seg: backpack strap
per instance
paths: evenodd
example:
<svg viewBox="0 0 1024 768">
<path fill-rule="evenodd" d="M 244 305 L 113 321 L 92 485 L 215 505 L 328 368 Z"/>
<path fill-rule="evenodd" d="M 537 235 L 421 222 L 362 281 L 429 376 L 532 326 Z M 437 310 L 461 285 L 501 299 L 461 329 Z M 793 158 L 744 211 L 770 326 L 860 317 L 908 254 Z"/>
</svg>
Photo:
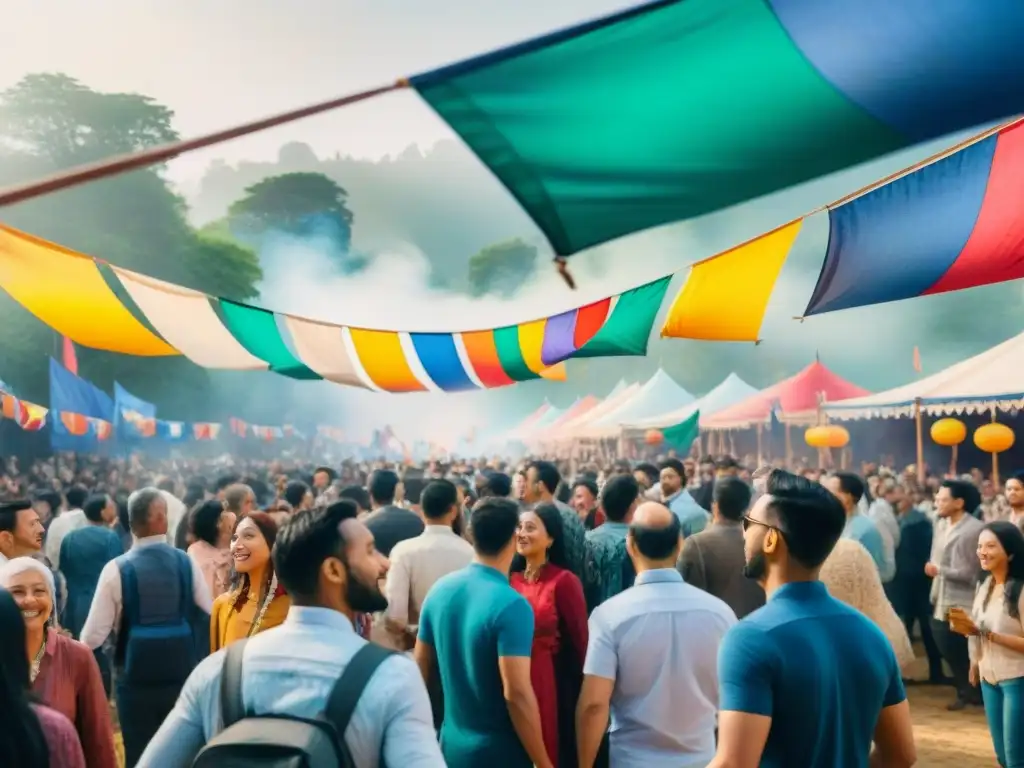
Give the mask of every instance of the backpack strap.
<svg viewBox="0 0 1024 768">
<path fill-rule="evenodd" d="M 396 652 L 369 641 L 354 655 L 333 687 L 323 716 L 335 727 L 340 745 L 344 743 L 344 735 L 361 695 L 378 667 Z"/>
<path fill-rule="evenodd" d="M 230 644 L 226 649 L 220 684 L 220 694 L 221 714 L 224 730 L 247 716 L 242 696 L 243 656 L 247 639 L 241 639 Z"/>
</svg>

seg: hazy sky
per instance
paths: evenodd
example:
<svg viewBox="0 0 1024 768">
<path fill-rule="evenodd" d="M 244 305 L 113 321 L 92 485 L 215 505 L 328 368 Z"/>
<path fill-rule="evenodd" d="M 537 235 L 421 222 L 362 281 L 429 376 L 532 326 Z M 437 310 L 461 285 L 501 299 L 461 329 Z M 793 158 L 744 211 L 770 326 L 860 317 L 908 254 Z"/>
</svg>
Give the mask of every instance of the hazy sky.
<svg viewBox="0 0 1024 768">
<path fill-rule="evenodd" d="M 142 92 L 175 109 L 177 129 L 186 137 L 376 85 L 633 4 L 628 0 L 277 0 L 40 0 L 5 4 L 2 21 L 8 30 L 0 57 L 0 88 L 8 87 L 29 72 L 61 71 L 98 90 Z M 285 140 L 309 142 L 321 154 L 341 153 L 374 158 L 400 151 L 414 142 L 426 145 L 452 134 L 414 94 L 407 91 L 188 156 L 170 167 L 171 177 L 191 187 L 212 157 L 270 159 Z"/>
</svg>

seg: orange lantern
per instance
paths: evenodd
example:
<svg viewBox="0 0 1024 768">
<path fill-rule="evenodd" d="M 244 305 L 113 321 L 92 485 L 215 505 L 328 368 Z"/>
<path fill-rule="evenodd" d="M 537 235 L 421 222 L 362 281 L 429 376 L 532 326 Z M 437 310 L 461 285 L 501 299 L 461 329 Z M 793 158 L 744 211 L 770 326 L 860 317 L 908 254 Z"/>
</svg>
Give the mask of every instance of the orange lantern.
<svg viewBox="0 0 1024 768">
<path fill-rule="evenodd" d="M 950 447 L 958 445 L 966 439 L 967 433 L 967 427 L 962 421 L 952 418 L 944 418 L 933 423 L 930 428 L 930 436 L 934 443 L 941 446 Z"/>
<path fill-rule="evenodd" d="M 650 429 L 645 433 L 644 440 L 646 444 L 651 446 L 660 445 L 664 440 L 664 435 L 660 430 L 654 429 Z"/>
<path fill-rule="evenodd" d="M 850 437 L 846 429 L 837 425 L 825 425 L 808 428 L 805 432 L 805 442 L 810 446 L 816 448 L 832 448 L 839 449 L 843 448 L 849 443 Z"/>
<path fill-rule="evenodd" d="M 1015 443 L 1015 435 L 1012 429 L 1004 424 L 996 423 L 990 423 L 976 429 L 973 436 L 974 444 L 981 450 L 989 453 L 996 454 L 1009 450 Z"/>
</svg>

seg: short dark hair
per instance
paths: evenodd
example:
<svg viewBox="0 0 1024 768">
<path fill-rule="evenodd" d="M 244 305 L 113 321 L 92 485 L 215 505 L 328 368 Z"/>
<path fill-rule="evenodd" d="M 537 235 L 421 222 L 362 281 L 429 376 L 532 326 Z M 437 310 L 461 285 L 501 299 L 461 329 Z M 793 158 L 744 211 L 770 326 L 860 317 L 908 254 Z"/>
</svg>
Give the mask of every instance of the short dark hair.
<svg viewBox="0 0 1024 768">
<path fill-rule="evenodd" d="M 425 516 L 429 519 L 437 519 L 443 517 L 451 511 L 452 507 L 458 505 L 458 493 L 456 485 L 449 480 L 441 479 L 436 479 L 427 484 L 421 495 L 421 508 Z"/>
<path fill-rule="evenodd" d="M 55 514 L 60 510 L 62 503 L 62 497 L 57 491 L 49 489 L 43 489 L 33 493 L 32 496 L 33 501 L 42 501 L 47 503 L 51 510 L 51 513 Z"/>
<path fill-rule="evenodd" d="M 765 492 L 771 497 L 766 510 L 772 521 L 776 523 L 785 541 L 791 557 L 806 568 L 817 568 L 825 561 L 842 534 L 846 523 L 846 513 L 837 498 L 821 484 L 779 469 L 775 469 L 767 476 Z"/>
<path fill-rule="evenodd" d="M 752 491 L 749 485 L 741 479 L 734 477 L 724 477 L 716 480 L 713 489 L 713 498 L 718 506 L 718 512 L 723 518 L 733 521 L 740 521 L 750 505 Z"/>
<path fill-rule="evenodd" d="M 581 477 L 576 479 L 572 486 L 572 490 L 574 493 L 577 487 L 584 487 L 597 501 L 600 491 L 595 481 L 586 477 Z"/>
<path fill-rule="evenodd" d="M 496 556 L 506 547 L 515 535 L 518 525 L 520 508 L 517 503 L 509 499 L 493 497 L 487 497 L 478 501 L 470 513 L 470 523 L 474 548 L 477 553 L 484 556 Z"/>
<path fill-rule="evenodd" d="M 200 540 L 217 547 L 218 527 L 221 516 L 225 508 L 224 503 L 217 499 L 211 499 L 200 503 L 194 507 L 190 514 L 192 532 L 196 540 Z"/>
<path fill-rule="evenodd" d="M 681 478 L 685 479 L 686 477 L 684 466 L 682 462 L 675 458 L 670 457 L 661 461 L 659 465 L 659 470 L 662 471 L 666 469 L 671 469 L 677 473 Z"/>
<path fill-rule="evenodd" d="M 369 492 L 363 487 L 358 485 L 349 485 L 342 488 L 338 493 L 338 498 L 351 500 L 362 510 L 368 511 L 372 508 L 372 503 Z"/>
<path fill-rule="evenodd" d="M 327 474 L 330 482 L 332 482 L 337 479 L 338 475 L 336 471 L 332 468 L 327 466 L 321 466 L 317 467 L 313 472 L 314 478 L 317 474 L 322 472 Z"/>
<path fill-rule="evenodd" d="M 537 475 L 538 481 L 545 486 L 549 493 L 555 494 L 561 481 L 561 475 L 556 465 L 548 461 L 539 460 L 531 462 L 526 469 L 534 469 Z"/>
<path fill-rule="evenodd" d="M 972 514 L 981 505 L 981 498 L 980 493 L 973 483 L 961 480 L 950 479 L 942 481 L 941 486 L 947 488 L 952 498 L 963 500 L 963 509 L 968 514 Z"/>
<path fill-rule="evenodd" d="M 16 501 L 0 504 L 0 531 L 14 532 L 17 527 L 19 513 L 24 510 L 32 508 L 31 502 L 27 501 Z"/>
<path fill-rule="evenodd" d="M 340 529 L 344 520 L 357 519 L 359 511 L 355 503 L 348 499 L 341 499 L 323 507 L 316 507 L 293 514 L 278 533 L 272 554 L 274 566 L 279 582 L 292 597 L 310 598 L 316 594 L 321 566 L 328 557 L 336 557 L 345 561 L 345 541 Z"/>
<path fill-rule="evenodd" d="M 421 505 L 422 495 L 427 483 L 424 477 L 411 477 L 403 480 L 404 495 L 404 499 L 408 504 L 415 505 Z"/>
<path fill-rule="evenodd" d="M 508 474 L 499 472 L 494 472 L 489 475 L 480 489 L 480 497 L 489 496 L 506 498 L 511 495 L 512 487 L 512 481 Z"/>
<path fill-rule="evenodd" d="M 109 495 L 103 494 L 93 494 L 88 497 L 82 507 L 86 519 L 94 523 L 102 523 L 103 519 L 102 515 L 110 499 Z"/>
<path fill-rule="evenodd" d="M 174 480 L 168 477 L 164 477 L 159 480 L 156 487 L 160 490 L 163 490 L 168 492 L 173 493 L 176 485 Z"/>
<path fill-rule="evenodd" d="M 215 482 L 214 490 L 218 493 L 231 485 L 240 481 L 240 476 L 237 474 L 230 474 L 219 477 Z"/>
<path fill-rule="evenodd" d="M 850 472 L 840 471 L 832 474 L 832 476 L 838 479 L 840 490 L 852 497 L 854 504 L 859 503 L 865 492 L 865 487 L 864 483 L 858 475 Z"/>
<path fill-rule="evenodd" d="M 640 485 L 632 474 L 623 474 L 611 477 L 604 486 L 601 492 L 601 506 L 608 520 L 614 522 L 622 522 L 628 513 L 631 506 L 636 502 L 640 495 Z"/>
<path fill-rule="evenodd" d="M 83 506 L 89 496 L 89 492 L 87 488 L 81 485 L 75 484 L 64 494 L 68 504 L 71 509 L 84 509 Z"/>
<path fill-rule="evenodd" d="M 129 499 L 128 507 L 130 527 L 133 533 L 144 530 L 148 524 L 152 505 L 158 500 L 163 500 L 163 495 L 158 489 L 151 487 L 146 487 L 133 494 Z"/>
<path fill-rule="evenodd" d="M 652 484 L 658 481 L 659 477 L 659 471 L 658 467 L 651 463 L 647 462 L 641 462 L 634 468 L 634 472 L 642 472 Z"/>
<path fill-rule="evenodd" d="M 298 508 L 306 495 L 310 491 L 310 487 L 304 482 L 300 480 L 291 480 L 285 487 L 283 495 L 284 499 L 294 508 Z"/>
<path fill-rule="evenodd" d="M 371 476 L 368 489 L 372 502 L 390 506 L 394 501 L 397 487 L 399 483 L 399 476 L 392 470 L 383 469 L 374 471 Z"/>
<path fill-rule="evenodd" d="M 675 514 L 670 513 L 668 524 L 656 527 L 631 523 L 629 529 L 629 535 L 640 554 L 651 560 L 664 560 L 670 557 L 680 544 L 681 526 L 679 519 Z"/>
</svg>

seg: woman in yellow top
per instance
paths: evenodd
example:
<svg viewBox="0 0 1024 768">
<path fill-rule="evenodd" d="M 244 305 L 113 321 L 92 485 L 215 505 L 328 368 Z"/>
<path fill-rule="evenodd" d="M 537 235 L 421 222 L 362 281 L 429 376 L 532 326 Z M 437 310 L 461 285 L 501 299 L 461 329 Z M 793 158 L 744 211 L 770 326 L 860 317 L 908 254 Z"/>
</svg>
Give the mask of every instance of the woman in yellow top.
<svg viewBox="0 0 1024 768">
<path fill-rule="evenodd" d="M 221 595 L 214 601 L 211 616 L 211 652 L 215 652 L 237 640 L 253 636 L 259 632 L 282 624 L 290 607 L 290 599 L 278 584 L 271 558 L 271 552 L 277 533 L 277 525 L 267 513 L 252 512 L 238 520 L 231 541 L 230 549 L 237 581 L 231 590 Z"/>
</svg>

